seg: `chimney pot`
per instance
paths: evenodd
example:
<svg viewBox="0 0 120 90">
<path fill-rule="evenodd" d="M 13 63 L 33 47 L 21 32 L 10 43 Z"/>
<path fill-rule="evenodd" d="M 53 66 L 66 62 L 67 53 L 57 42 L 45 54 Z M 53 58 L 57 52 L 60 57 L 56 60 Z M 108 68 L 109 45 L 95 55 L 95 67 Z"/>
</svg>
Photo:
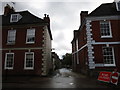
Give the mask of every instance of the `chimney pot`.
<svg viewBox="0 0 120 90">
<path fill-rule="evenodd" d="M 46 14 L 43 15 L 46 17 Z"/>
</svg>

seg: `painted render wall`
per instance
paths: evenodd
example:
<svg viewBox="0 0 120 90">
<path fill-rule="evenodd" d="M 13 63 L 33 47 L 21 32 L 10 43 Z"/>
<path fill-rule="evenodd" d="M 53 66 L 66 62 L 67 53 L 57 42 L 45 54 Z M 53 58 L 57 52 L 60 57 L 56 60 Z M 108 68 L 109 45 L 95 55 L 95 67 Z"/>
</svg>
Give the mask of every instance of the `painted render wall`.
<svg viewBox="0 0 120 90">
<path fill-rule="evenodd" d="M 43 55 L 42 53 L 43 56 L 42 63 L 43 61 L 42 66 L 43 66 L 42 69 L 42 74 L 43 76 L 48 74 L 50 69 L 52 69 L 52 65 L 51 52 L 52 48 L 51 50 L 51 40 L 50 35 L 48 29 L 48 28 L 46 25 L 44 28 L 44 33 L 43 31 L 44 35 L 43 38 L 44 36 L 44 41 L 43 48 L 44 46 L 43 51 Z"/>
</svg>

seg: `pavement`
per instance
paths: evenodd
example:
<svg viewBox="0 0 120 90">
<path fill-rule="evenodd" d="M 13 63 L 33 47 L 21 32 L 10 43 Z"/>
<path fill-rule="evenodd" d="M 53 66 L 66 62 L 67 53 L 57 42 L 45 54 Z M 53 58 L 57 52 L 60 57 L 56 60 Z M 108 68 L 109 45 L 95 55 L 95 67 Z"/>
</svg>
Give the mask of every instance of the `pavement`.
<svg viewBox="0 0 120 90">
<path fill-rule="evenodd" d="M 2 87 L 3 89 L 1 90 L 16 90 L 20 89 L 23 90 L 23 89 L 27 90 L 28 89 L 26 88 L 30 88 L 28 90 L 32 89 L 35 90 L 35 89 L 46 88 L 97 88 L 95 89 L 102 88 L 120 88 L 120 85 L 117 86 L 109 83 L 106 83 L 98 81 L 97 79 L 88 77 L 79 73 L 75 73 L 70 70 L 71 69 L 61 68 L 63 69 L 56 70 L 52 76 L 43 77 L 37 76 L 17 76 L 4 78 L 2 83 Z"/>
</svg>

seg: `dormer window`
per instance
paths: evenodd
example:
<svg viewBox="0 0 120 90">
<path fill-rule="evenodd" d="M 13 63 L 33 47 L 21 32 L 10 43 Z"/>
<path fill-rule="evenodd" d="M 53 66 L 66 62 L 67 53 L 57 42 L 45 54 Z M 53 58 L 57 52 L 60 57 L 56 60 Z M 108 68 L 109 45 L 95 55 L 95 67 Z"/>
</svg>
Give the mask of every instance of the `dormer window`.
<svg viewBox="0 0 120 90">
<path fill-rule="evenodd" d="M 22 17 L 20 14 L 11 14 L 10 22 L 18 22 Z"/>
<path fill-rule="evenodd" d="M 120 11 L 120 1 L 115 3 L 117 4 L 116 5 L 117 11 Z"/>
<path fill-rule="evenodd" d="M 12 14 L 11 17 L 10 22 L 18 22 L 18 14 Z"/>
</svg>

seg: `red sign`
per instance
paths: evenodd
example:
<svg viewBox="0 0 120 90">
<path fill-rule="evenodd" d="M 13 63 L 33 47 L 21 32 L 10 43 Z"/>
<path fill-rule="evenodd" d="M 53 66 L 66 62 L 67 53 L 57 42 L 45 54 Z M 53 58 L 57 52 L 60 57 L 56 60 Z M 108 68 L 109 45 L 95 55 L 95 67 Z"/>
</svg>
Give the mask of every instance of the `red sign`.
<svg viewBox="0 0 120 90">
<path fill-rule="evenodd" d="M 119 75 L 119 73 L 117 72 L 113 72 L 111 75 L 111 83 L 116 84 L 117 86 Z"/>
<path fill-rule="evenodd" d="M 110 82 L 111 78 L 111 76 L 112 72 L 100 72 L 98 79 L 99 81 Z"/>
</svg>

